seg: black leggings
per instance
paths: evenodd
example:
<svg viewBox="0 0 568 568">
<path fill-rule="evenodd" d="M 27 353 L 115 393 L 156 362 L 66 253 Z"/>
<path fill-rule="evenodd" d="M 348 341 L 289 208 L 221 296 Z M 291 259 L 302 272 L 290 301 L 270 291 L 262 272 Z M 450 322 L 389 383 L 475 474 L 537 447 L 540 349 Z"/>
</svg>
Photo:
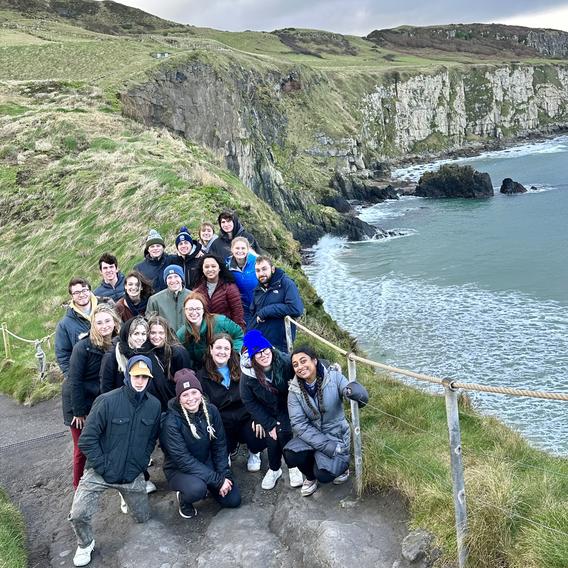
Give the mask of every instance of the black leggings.
<svg viewBox="0 0 568 568">
<path fill-rule="evenodd" d="M 292 439 L 292 434 L 290 430 L 279 430 L 277 426 L 276 430 L 277 432 L 277 440 L 273 440 L 267 433 L 265 438 L 266 442 L 268 456 L 269 468 L 275 471 L 280 469 L 283 453 L 283 449 L 288 442 Z"/>
<path fill-rule="evenodd" d="M 297 452 L 285 449 L 284 452 L 284 457 L 288 467 L 297 467 L 305 476 L 307 480 L 312 481 L 315 479 L 322 483 L 329 483 L 336 477 L 327 470 L 318 468 L 315 461 L 315 450 L 309 450 Z"/>
<path fill-rule="evenodd" d="M 257 453 L 265 449 L 267 446 L 266 440 L 261 438 L 257 438 L 252 428 L 252 419 L 250 418 L 240 422 L 231 422 L 223 423 L 226 437 L 227 449 L 229 455 L 236 449 L 238 444 L 241 443 L 246 444 L 249 450 L 253 453 Z"/>
<path fill-rule="evenodd" d="M 202 479 L 197 476 L 176 471 L 168 481 L 169 488 L 180 492 L 181 501 L 185 504 L 189 505 L 205 498 L 208 488 L 213 498 L 224 508 L 235 508 L 240 506 L 241 498 L 239 488 L 233 479 L 233 486 L 230 492 L 224 497 L 220 496 L 217 488 L 208 486 Z"/>
</svg>

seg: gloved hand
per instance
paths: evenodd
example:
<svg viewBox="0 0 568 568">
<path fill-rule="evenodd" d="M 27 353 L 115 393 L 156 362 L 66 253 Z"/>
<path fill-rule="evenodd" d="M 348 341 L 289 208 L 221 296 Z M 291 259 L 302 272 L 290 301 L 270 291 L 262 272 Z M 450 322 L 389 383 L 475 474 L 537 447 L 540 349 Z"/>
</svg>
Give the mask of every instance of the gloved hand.
<svg viewBox="0 0 568 568">
<path fill-rule="evenodd" d="M 348 383 L 343 392 L 344 396 L 349 399 L 357 402 L 359 407 L 362 408 L 368 403 L 369 397 L 368 393 L 364 387 L 360 383 L 353 381 Z"/>
</svg>

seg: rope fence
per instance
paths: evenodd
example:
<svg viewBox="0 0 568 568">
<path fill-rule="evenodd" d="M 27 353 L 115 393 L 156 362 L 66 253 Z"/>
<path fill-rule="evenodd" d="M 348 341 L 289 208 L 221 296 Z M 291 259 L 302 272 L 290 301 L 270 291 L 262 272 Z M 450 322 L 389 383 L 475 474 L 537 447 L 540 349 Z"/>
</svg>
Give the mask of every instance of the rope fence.
<svg viewBox="0 0 568 568">
<path fill-rule="evenodd" d="M 466 383 L 447 378 L 442 378 L 395 367 L 374 361 L 357 355 L 334 344 L 288 316 L 285 320 L 288 349 L 292 350 L 292 325 L 303 332 L 347 359 L 349 380 L 356 380 L 356 362 L 381 370 L 443 387 L 444 391 L 450 451 L 450 472 L 454 504 L 459 568 L 465 568 L 468 559 L 467 540 L 468 531 L 463 459 L 459 418 L 458 391 L 474 391 L 511 396 L 560 401 L 568 401 L 568 393 L 514 388 L 503 386 L 491 386 L 474 383 Z M 362 489 L 362 454 L 358 407 L 352 404 L 353 437 L 355 460 L 355 485 L 359 495 Z M 476 495 L 476 502 L 503 512 L 508 520 L 521 519 L 531 524 L 542 528 L 552 533 L 568 537 L 567 533 L 538 521 L 531 520 L 515 512 L 510 512 L 494 504 L 481 502 Z M 367 405 L 384 416 L 394 419 L 415 431 L 420 432 L 441 441 L 440 434 L 426 430 L 373 405 Z M 385 443 L 384 448 L 408 465 L 422 469 L 420 464 L 416 464 Z M 445 485 L 449 482 L 435 475 L 439 483 Z M 548 473 L 566 477 L 558 472 L 543 470 Z M 518 466 L 535 467 L 518 462 Z M 445 438 L 444 445 L 449 442 Z"/>
<path fill-rule="evenodd" d="M 0 325 L 4 347 L 5 359 L 9 361 L 12 357 L 12 347 L 10 341 L 10 337 L 26 344 L 34 345 L 35 349 L 35 356 L 37 363 L 40 380 L 41 382 L 45 379 L 47 367 L 47 359 L 45 351 L 43 349 L 42 344 L 47 342 L 48 350 L 51 346 L 51 338 L 56 334 L 54 332 L 39 339 L 29 339 L 21 337 L 8 329 L 6 322 L 2 322 Z"/>
</svg>

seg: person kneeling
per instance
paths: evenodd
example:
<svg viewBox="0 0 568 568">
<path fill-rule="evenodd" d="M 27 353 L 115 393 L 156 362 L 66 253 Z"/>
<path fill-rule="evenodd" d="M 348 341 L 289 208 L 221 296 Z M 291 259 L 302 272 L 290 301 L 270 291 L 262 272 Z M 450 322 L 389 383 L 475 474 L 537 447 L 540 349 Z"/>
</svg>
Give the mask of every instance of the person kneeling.
<svg viewBox="0 0 568 568">
<path fill-rule="evenodd" d="M 149 519 L 149 507 L 144 474 L 158 436 L 161 409 L 159 401 L 145 390 L 152 375 L 152 363 L 146 356 L 138 355 L 131 358 L 127 363 L 124 386 L 101 395 L 96 399 L 88 416 L 79 441 L 79 447 L 86 457 L 86 468 L 75 493 L 69 518 L 78 541 L 78 547 L 73 560 L 74 566 L 86 566 L 91 560 L 91 554 L 95 546 L 91 522 L 103 492 L 107 489 L 118 489 L 137 522 L 142 523 Z"/>
<path fill-rule="evenodd" d="M 313 349 L 308 346 L 301 346 L 294 349 L 291 356 L 291 360 L 295 375 L 289 386 L 288 399 L 288 410 L 294 438 L 284 447 L 284 457 L 289 467 L 297 467 L 305 476 L 301 491 L 303 496 L 310 496 L 317 490 L 318 482 L 339 484 L 345 482 L 349 476 L 350 442 L 350 428 L 344 414 L 343 397 L 356 401 L 363 407 L 368 401 L 368 393 L 358 382 L 351 382 L 336 369 L 325 367 L 318 359 Z"/>
<path fill-rule="evenodd" d="M 191 518 L 197 515 L 194 503 L 205 498 L 208 490 L 222 507 L 235 508 L 240 506 L 241 498 L 239 490 L 232 478 L 232 473 L 229 467 L 228 456 L 223 425 L 219 412 L 215 406 L 206 402 L 203 397 L 203 389 L 194 372 L 188 369 L 182 369 L 175 374 L 174 379 L 176 383 L 176 398 L 169 401 L 167 413 L 163 415 L 160 437 L 160 443 L 165 455 L 164 472 L 170 488 L 176 492 L 179 514 L 184 518 Z"/>
</svg>

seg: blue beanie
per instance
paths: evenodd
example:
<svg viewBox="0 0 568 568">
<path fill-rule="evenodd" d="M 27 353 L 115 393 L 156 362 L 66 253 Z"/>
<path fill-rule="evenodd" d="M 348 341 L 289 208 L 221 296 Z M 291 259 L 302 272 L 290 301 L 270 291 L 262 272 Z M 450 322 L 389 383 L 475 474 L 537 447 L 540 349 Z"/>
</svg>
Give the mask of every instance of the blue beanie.
<svg viewBox="0 0 568 568">
<path fill-rule="evenodd" d="M 179 230 L 178 234 L 175 241 L 176 249 L 180 243 L 186 241 L 190 243 L 191 244 L 193 244 L 193 241 L 189 231 L 186 226 L 182 226 Z"/>
<path fill-rule="evenodd" d="M 176 274 L 177 275 L 181 278 L 183 286 L 184 284 L 185 286 L 185 280 L 184 273 L 182 269 L 179 265 L 172 265 L 174 264 L 167 266 L 164 270 L 163 274 L 163 278 L 164 282 L 167 282 L 167 277 L 172 274 Z"/>
<path fill-rule="evenodd" d="M 244 335 L 243 342 L 248 354 L 251 359 L 259 352 L 267 348 L 273 349 L 272 344 L 265 338 L 259 330 L 254 329 L 249 331 Z"/>
</svg>

